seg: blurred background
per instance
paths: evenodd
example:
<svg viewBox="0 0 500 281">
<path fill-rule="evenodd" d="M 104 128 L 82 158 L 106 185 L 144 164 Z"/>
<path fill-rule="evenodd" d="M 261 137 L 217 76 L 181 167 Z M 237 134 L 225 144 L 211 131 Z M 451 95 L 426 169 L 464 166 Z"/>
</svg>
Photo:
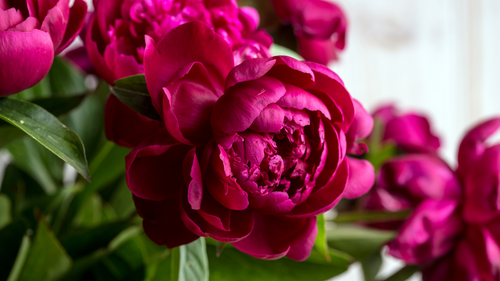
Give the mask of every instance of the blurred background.
<svg viewBox="0 0 500 281">
<path fill-rule="evenodd" d="M 393 102 L 401 109 L 422 112 L 430 118 L 431 125 L 441 138 L 441 154 L 453 168 L 456 164 L 456 155 L 459 143 L 466 130 L 481 120 L 500 114 L 500 1 L 494 0 L 376 0 L 334 0 L 344 9 L 349 21 L 349 28 L 347 34 L 347 45 L 338 62 L 333 63 L 329 66 L 340 75 L 352 96 L 361 101 L 371 113 L 378 105 Z M 386 256 L 379 277 L 387 277 L 404 265 L 396 259 Z M 355 264 L 344 274 L 332 279 L 336 281 L 363 280 L 363 275 L 360 266 Z M 415 276 L 410 280 L 420 280 L 420 276 Z"/>
</svg>

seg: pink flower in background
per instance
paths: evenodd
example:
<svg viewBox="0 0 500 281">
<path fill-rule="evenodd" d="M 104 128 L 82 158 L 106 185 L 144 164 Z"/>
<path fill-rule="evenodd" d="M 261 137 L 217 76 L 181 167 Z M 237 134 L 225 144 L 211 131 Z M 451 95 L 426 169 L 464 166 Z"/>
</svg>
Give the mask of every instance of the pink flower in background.
<svg viewBox="0 0 500 281">
<path fill-rule="evenodd" d="M 85 41 L 89 56 L 99 75 L 111 84 L 117 79 L 136 74 L 144 73 L 143 61 L 145 46 L 145 34 L 158 41 L 172 29 L 185 23 L 198 20 L 204 22 L 219 34 L 232 47 L 235 63 L 240 63 L 246 59 L 270 56 L 268 49 L 272 43 L 272 39 L 264 30 L 257 30 L 259 23 L 258 13 L 252 8 L 239 8 L 234 0 L 224 0 L 220 1 L 208 0 L 169 0 L 165 1 L 155 0 L 100 0 L 95 3 L 95 16 L 91 19 Z M 189 48 L 200 48 L 203 46 L 189 46 Z"/>
<path fill-rule="evenodd" d="M 413 113 L 399 113 L 395 106 L 391 105 L 382 106 L 373 113 L 373 117 L 381 122 L 384 128 L 382 141 L 389 141 L 394 143 L 399 147 L 403 149 L 407 152 L 428 152 L 432 153 L 436 152 L 440 145 L 439 139 L 433 132 L 427 118 L 419 114 Z"/>
<path fill-rule="evenodd" d="M 285 256 L 295 260 L 304 260 L 309 256 L 317 232 L 316 216 L 332 208 L 350 187 L 350 173 L 373 177 L 373 166 L 350 165 L 351 159 L 345 155 L 356 140 L 369 132 L 370 117 L 358 103 L 353 101 L 339 77 L 329 69 L 315 63 L 303 62 L 287 57 L 261 58 L 247 60 L 233 68 L 234 61 L 232 47 L 205 24 L 195 21 L 175 28 L 159 41 L 147 37 L 144 61 L 146 81 L 154 106 L 164 122 L 125 116 L 130 113 L 116 107 L 112 124 L 114 141 L 136 147 L 126 158 L 127 180 L 146 233 L 154 242 L 171 248 L 188 243 L 202 236 L 233 244 L 239 250 L 261 259 L 275 259 Z M 355 137 L 347 140 L 346 136 L 355 118 L 360 124 L 351 134 Z M 367 189 L 361 180 L 357 185 L 361 193 Z M 356 196 L 356 191 L 351 191 L 351 196 Z"/>
<path fill-rule="evenodd" d="M 52 64 L 54 56 L 59 53 L 70 44 L 77 35 L 82 27 L 87 10 L 87 6 L 83 0 L 76 0 L 70 9 L 68 0 L 11 1 L 0 0 L 0 96 L 4 96 L 14 94 L 33 86 L 41 80 L 48 72 Z"/>
<path fill-rule="evenodd" d="M 423 269 L 423 279 L 427 281 L 448 280 L 485 280 L 492 281 L 500 279 L 500 208 L 498 202 L 500 170 L 500 144 L 489 145 L 486 141 L 496 131 L 500 128 L 500 118 L 493 118 L 476 126 L 467 133 L 461 143 L 458 155 L 458 167 L 455 180 L 460 183 L 459 189 L 464 191 L 464 196 L 457 196 L 457 183 L 442 170 L 430 167 L 426 172 L 421 169 L 402 170 L 380 171 L 390 178 L 383 181 L 396 183 L 407 182 L 405 190 L 400 190 L 399 199 L 415 193 L 429 197 L 419 203 L 411 215 L 402 225 L 396 238 L 389 243 L 390 254 L 402 259 L 407 263 L 421 265 Z M 395 206 L 410 205 L 408 200 L 388 200 Z M 417 157 L 418 153 L 401 157 Z M 436 180 L 435 174 L 440 175 L 441 180 Z"/>
<path fill-rule="evenodd" d="M 326 65 L 330 62 L 338 59 L 338 53 L 344 49 L 345 45 L 347 25 L 347 19 L 344 13 L 339 6 L 328 1 L 320 0 L 272 0 L 277 16 L 285 23 L 292 24 L 297 41 L 298 53 L 306 60 L 312 61 Z"/>
</svg>

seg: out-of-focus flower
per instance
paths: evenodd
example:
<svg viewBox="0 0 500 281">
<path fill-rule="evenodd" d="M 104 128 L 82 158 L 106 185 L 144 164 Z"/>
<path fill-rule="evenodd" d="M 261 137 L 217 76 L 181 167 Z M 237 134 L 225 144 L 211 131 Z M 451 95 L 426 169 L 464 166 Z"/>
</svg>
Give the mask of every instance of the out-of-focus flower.
<svg viewBox="0 0 500 281">
<path fill-rule="evenodd" d="M 456 176 L 465 195 L 460 197 L 450 196 L 437 200 L 433 198 L 422 201 L 416 208 L 400 229 L 396 238 L 389 245 L 389 253 L 409 263 L 422 265 L 423 271 L 423 279 L 427 281 L 448 280 L 485 280 L 492 281 L 500 279 L 500 210 L 498 203 L 500 168 L 500 144 L 492 145 L 487 144 L 486 140 L 496 131 L 500 128 L 500 118 L 493 118 L 471 129 L 465 136 L 460 146 L 458 157 L 459 165 Z M 424 182 L 428 180 L 427 173 L 417 173 L 417 177 Z M 447 194 L 453 194 L 446 181 L 440 184 L 442 190 L 448 185 Z M 429 188 L 434 190 L 438 188 L 428 184 Z"/>
<path fill-rule="evenodd" d="M 260 58 L 248 60 L 233 68 L 233 53 L 229 44 L 203 23 L 196 21 L 176 27 L 157 43 L 147 36 L 144 60 L 146 81 L 154 106 L 165 124 L 151 120 L 138 120 L 119 126 L 121 111 L 115 115 L 113 137 L 120 142 L 136 146 L 126 159 L 127 182 L 132 193 L 146 233 L 154 242 L 171 248 L 188 243 L 202 236 L 233 244 L 239 250 L 261 259 L 274 259 L 286 256 L 295 260 L 305 260 L 310 253 L 317 232 L 316 216 L 330 209 L 339 201 L 348 185 L 350 158 L 346 156 L 348 146 L 345 135 L 356 115 L 355 105 L 339 77 L 326 67 L 311 62 L 300 62 L 288 57 Z M 367 173 L 373 173 L 373 167 L 361 167 Z M 139 144 L 139 134 L 145 134 Z"/>
<path fill-rule="evenodd" d="M 70 44 L 77 35 L 82 27 L 87 10 L 87 6 L 83 0 L 76 0 L 70 9 L 68 0 L 9 1 L 0 0 L 0 96 L 11 95 L 33 86 L 41 80 L 48 72 L 52 64 L 54 56 L 59 53 Z"/>
<path fill-rule="evenodd" d="M 404 114 L 398 113 L 397 109 L 392 105 L 388 105 L 379 108 L 374 112 L 373 117 L 381 122 L 384 128 L 382 141 L 390 141 L 395 143 L 399 147 L 408 152 L 427 152 L 432 153 L 436 152 L 440 145 L 439 138 L 432 132 L 430 124 L 427 118 L 419 114 L 413 113 L 406 113 Z"/>
<path fill-rule="evenodd" d="M 306 60 L 312 61 L 326 65 L 330 61 L 338 60 L 338 53 L 344 49 L 345 45 L 347 25 L 347 19 L 344 13 L 339 6 L 331 2 L 322 0 L 272 0 L 277 15 L 284 23 L 292 25 L 297 41 L 297 46 L 299 54 Z"/>
<path fill-rule="evenodd" d="M 234 0 L 215 1 L 211 0 L 169 0 L 165 1 L 157 0 L 101 0 L 96 2 L 96 9 L 95 16 L 91 19 L 85 41 L 89 56 L 98 73 L 110 84 L 117 79 L 136 74 L 144 73 L 143 59 L 145 48 L 145 34 L 158 41 L 175 27 L 191 21 L 202 21 L 218 33 L 232 47 L 234 58 L 237 64 L 249 58 L 270 57 L 269 48 L 272 43 L 272 39 L 264 30 L 257 30 L 259 23 L 258 13 L 252 8 L 238 8 Z M 187 46 L 187 48 L 201 48 L 204 46 Z"/>
</svg>

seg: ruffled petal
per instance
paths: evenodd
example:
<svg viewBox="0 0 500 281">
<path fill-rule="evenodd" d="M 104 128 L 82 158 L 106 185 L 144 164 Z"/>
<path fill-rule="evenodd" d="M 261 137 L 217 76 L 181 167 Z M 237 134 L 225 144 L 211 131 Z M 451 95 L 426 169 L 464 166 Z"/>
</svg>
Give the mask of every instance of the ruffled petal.
<svg viewBox="0 0 500 281">
<path fill-rule="evenodd" d="M 253 81 L 240 83 L 228 89 L 224 95 L 217 101 L 214 107 L 211 119 L 212 128 L 215 138 L 222 137 L 227 134 L 231 134 L 237 132 L 242 132 L 249 128 L 257 117 L 260 115 L 261 111 L 270 104 L 275 103 L 285 94 L 286 90 L 282 83 L 278 80 L 274 78 L 265 76 Z"/>
<path fill-rule="evenodd" d="M 182 25 L 172 30 L 157 43 L 155 44 L 152 38 L 146 37 L 146 47 L 144 57 L 144 66 L 147 84 L 154 105 L 158 112 L 162 112 L 162 108 L 163 88 L 167 86 L 175 72 L 186 65 L 193 62 L 199 62 L 204 65 L 208 72 L 214 88 L 222 94 L 224 80 L 234 64 L 232 51 L 229 45 L 218 35 L 211 29 L 203 23 L 199 21 L 194 21 Z M 202 48 L 198 47 L 201 45 L 205 46 Z M 176 45 L 171 43 L 176 41 Z"/>
<path fill-rule="evenodd" d="M 89 58 L 97 72 L 108 84 L 113 85 L 113 83 L 117 78 L 111 69 L 107 65 L 102 54 L 104 52 L 104 42 L 100 34 L 96 20 L 95 15 L 90 19 L 88 30 L 85 37 L 85 45 Z M 102 46 L 102 53 L 99 50 L 99 46 Z M 108 2 L 106 1 L 101 1 L 98 3 L 104 2 Z"/>
<path fill-rule="evenodd" d="M 267 74 L 269 76 L 274 77 L 283 82 L 296 86 L 300 88 L 307 88 L 313 86 L 315 83 L 315 76 L 313 72 L 309 66 L 304 62 L 299 61 L 293 58 L 284 56 L 277 56 L 273 58 L 276 59 L 276 62 L 272 68 Z"/>
<path fill-rule="evenodd" d="M 166 130 L 161 130 L 152 135 L 140 144 L 126 156 L 126 175 L 127 183 L 130 189 L 135 196 L 149 200 L 160 201 L 169 198 L 178 194 L 185 185 L 183 175 L 183 166 L 179 165 L 184 159 L 191 147 L 179 143 L 166 132 Z"/>
<path fill-rule="evenodd" d="M 220 145 L 217 145 L 210 158 L 210 164 L 207 169 L 205 177 L 205 183 L 210 194 L 220 203 L 228 209 L 237 210 L 243 210 L 247 208 L 249 203 L 248 200 L 248 194 L 243 190 L 232 176 L 231 168 L 228 156 L 224 150 Z"/>
<path fill-rule="evenodd" d="M 354 119 L 355 111 L 353 102 L 351 96 L 345 88 L 343 83 L 339 76 L 325 66 L 311 62 L 303 62 L 313 70 L 315 77 L 315 82 L 314 86 L 309 87 L 305 90 L 310 90 L 313 94 L 317 95 L 330 110 L 332 118 L 331 120 L 341 128 L 345 132 L 347 132 L 349 127 Z"/>
<path fill-rule="evenodd" d="M 201 63 L 197 62 L 193 62 L 180 69 L 174 76 L 175 77 L 179 72 L 182 72 L 181 77 L 172 81 L 164 90 L 166 95 L 163 98 L 163 112 L 165 124 L 170 133 L 181 142 L 189 144 L 195 144 L 204 143 L 210 139 L 212 135 L 212 131 L 210 125 L 210 118 L 213 107 L 218 98 L 218 96 L 210 81 L 207 71 Z"/>
<path fill-rule="evenodd" d="M 199 238 L 199 235 L 195 234 L 187 228 L 181 219 L 181 215 L 179 209 L 179 197 L 177 196 L 161 201 L 151 201 L 134 196 L 134 202 L 140 216 L 144 219 L 143 223 L 143 227 L 146 234 L 152 241 L 159 245 L 166 245 L 169 249 L 187 244 Z"/>
<path fill-rule="evenodd" d="M 39 30 L 49 33 L 52 40 L 54 50 L 58 50 L 62 42 L 67 27 L 70 11 L 69 4 L 69 0 L 59 0 L 56 5 L 49 9 L 45 17 L 39 17 L 44 20 L 41 24 L 41 29 Z M 43 2 L 50 2 L 42 0 L 37 3 L 41 4 Z M 38 12 L 42 13 L 42 9 Z"/>
<path fill-rule="evenodd" d="M 70 9 L 69 19 L 67 25 L 65 33 L 61 43 L 56 52 L 57 54 L 64 50 L 68 45 L 72 43 L 74 39 L 78 36 L 83 27 L 84 22 L 87 15 L 87 4 L 82 0 L 75 0 L 74 4 Z"/>
<path fill-rule="evenodd" d="M 463 178 L 467 172 L 471 167 L 475 166 L 477 161 L 479 160 L 487 146 L 484 142 L 500 128 L 500 118 L 493 118 L 476 126 L 467 133 L 463 139 L 460 145 L 458 155 L 458 174 Z"/>
<path fill-rule="evenodd" d="M 325 105 L 319 98 L 312 94 L 300 88 L 288 83 L 284 83 L 286 93 L 276 104 L 284 108 L 305 109 L 312 111 L 320 111 L 327 119 L 331 119 L 330 113 L 328 109 Z"/>
<path fill-rule="evenodd" d="M 250 235 L 244 239 L 233 244 L 237 249 L 257 258 L 268 260 L 277 259 L 286 256 L 293 260 L 302 261 L 306 259 L 310 254 L 317 232 L 316 217 L 298 218 L 283 217 L 267 216 L 258 214 L 254 214 L 254 227 Z"/>
<path fill-rule="evenodd" d="M 225 89 L 229 88 L 239 83 L 244 82 L 255 80 L 260 78 L 267 74 L 276 63 L 276 58 L 257 58 L 255 59 L 247 60 L 236 66 L 230 71 L 226 79 L 225 84 Z"/>
</svg>

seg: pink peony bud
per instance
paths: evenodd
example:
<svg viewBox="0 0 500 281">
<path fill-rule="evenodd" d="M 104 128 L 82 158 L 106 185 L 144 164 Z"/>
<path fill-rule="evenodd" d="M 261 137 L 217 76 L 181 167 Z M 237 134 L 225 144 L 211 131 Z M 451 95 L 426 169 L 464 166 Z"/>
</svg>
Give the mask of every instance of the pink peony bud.
<svg viewBox="0 0 500 281">
<path fill-rule="evenodd" d="M 0 96 L 4 96 L 14 94 L 31 87 L 38 83 L 48 72 L 52 64 L 54 56 L 59 53 L 70 44 L 77 35 L 82 27 L 87 10 L 87 6 L 83 0 L 76 0 L 73 6 L 69 8 L 69 0 L 8 1 L 0 0 Z"/>
</svg>

